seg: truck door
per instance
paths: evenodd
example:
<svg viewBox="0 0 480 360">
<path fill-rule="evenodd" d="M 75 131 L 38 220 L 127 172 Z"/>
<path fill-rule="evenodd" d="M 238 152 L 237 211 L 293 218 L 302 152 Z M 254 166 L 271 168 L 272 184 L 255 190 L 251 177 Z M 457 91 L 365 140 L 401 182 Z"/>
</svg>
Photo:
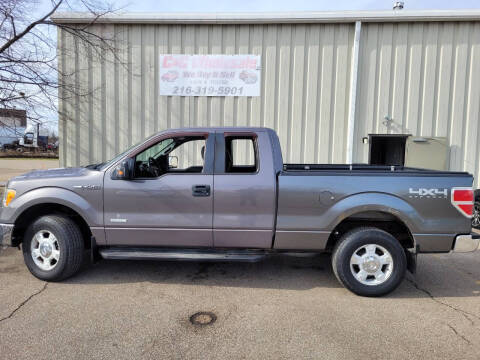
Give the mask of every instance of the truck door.
<svg viewBox="0 0 480 360">
<path fill-rule="evenodd" d="M 216 136 L 215 154 L 214 193 L 214 216 L 213 220 L 214 238 L 214 246 L 220 248 L 271 248 L 272 244 L 276 202 L 276 175 L 274 170 L 272 148 L 268 133 L 263 131 L 253 132 L 227 132 L 219 131 Z"/>
<path fill-rule="evenodd" d="M 168 135 L 149 144 L 135 154 L 135 174 L 133 180 L 115 180 L 111 178 L 112 169 L 106 172 L 104 183 L 104 219 L 107 245 L 184 247 L 213 247 L 212 225 L 213 217 L 213 170 L 215 139 L 215 134 L 186 133 L 182 132 L 177 135 Z"/>
</svg>

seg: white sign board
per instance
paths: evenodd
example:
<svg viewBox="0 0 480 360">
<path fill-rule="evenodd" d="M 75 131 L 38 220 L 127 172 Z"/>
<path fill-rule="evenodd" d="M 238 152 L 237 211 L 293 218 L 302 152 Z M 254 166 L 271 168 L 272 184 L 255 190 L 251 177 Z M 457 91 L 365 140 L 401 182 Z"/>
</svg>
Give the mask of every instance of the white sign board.
<svg viewBox="0 0 480 360">
<path fill-rule="evenodd" d="M 173 96 L 260 96 L 261 70 L 261 58 L 257 55 L 190 55 L 166 54 L 160 56 L 160 95 Z"/>
</svg>

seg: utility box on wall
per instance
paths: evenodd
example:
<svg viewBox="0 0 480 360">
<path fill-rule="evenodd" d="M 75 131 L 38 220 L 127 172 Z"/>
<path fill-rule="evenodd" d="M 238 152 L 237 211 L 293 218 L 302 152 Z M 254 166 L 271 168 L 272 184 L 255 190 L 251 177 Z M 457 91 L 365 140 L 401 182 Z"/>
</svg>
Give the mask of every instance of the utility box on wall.
<svg viewBox="0 0 480 360">
<path fill-rule="evenodd" d="M 370 134 L 369 137 L 369 163 L 373 165 L 387 165 L 402 166 L 438 170 L 448 170 L 449 147 L 447 138 L 443 137 L 417 137 L 407 134 Z"/>
<path fill-rule="evenodd" d="M 448 170 L 449 147 L 447 138 L 443 137 L 413 137 L 411 136 L 407 138 L 406 144 L 405 161 L 405 166 L 419 168 L 423 168 L 437 170 Z"/>
<path fill-rule="evenodd" d="M 407 138 L 411 135 L 405 134 L 401 135 L 387 134 L 369 134 L 369 164 L 374 165 L 386 165 L 403 166 L 405 162 L 406 144 Z"/>
</svg>

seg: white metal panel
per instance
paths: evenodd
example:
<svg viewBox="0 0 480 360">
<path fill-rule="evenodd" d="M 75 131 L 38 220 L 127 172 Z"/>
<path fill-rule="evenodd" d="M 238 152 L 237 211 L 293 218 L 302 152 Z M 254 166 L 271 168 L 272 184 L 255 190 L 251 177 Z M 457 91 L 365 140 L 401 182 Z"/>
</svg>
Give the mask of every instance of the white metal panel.
<svg viewBox="0 0 480 360">
<path fill-rule="evenodd" d="M 58 31 L 57 36 L 57 41 L 58 47 L 57 51 L 58 63 L 57 62 L 58 70 L 58 81 L 59 85 L 58 94 L 59 98 L 58 107 L 59 118 L 58 125 L 59 143 L 61 146 L 58 151 L 59 153 L 59 162 L 62 164 L 66 164 L 65 153 L 66 148 L 65 143 L 65 131 L 66 113 L 66 109 L 65 92 L 63 88 L 65 84 L 65 63 L 64 59 L 66 58 L 65 49 L 65 32 L 61 31 Z"/>
<path fill-rule="evenodd" d="M 104 145 L 105 129 L 104 104 L 104 95 L 105 91 L 104 86 L 105 81 L 103 67 L 101 59 L 102 55 L 101 49 L 91 48 L 90 52 L 91 56 L 89 68 L 89 80 L 92 84 L 91 91 L 91 95 L 88 100 L 89 104 L 89 112 L 88 116 L 90 120 L 89 124 L 91 136 L 89 140 L 92 144 L 90 148 L 93 155 L 89 157 L 94 162 L 104 161 L 106 157 Z M 94 26 L 92 29 L 93 32 L 100 36 L 102 35 L 102 26 Z"/>
<path fill-rule="evenodd" d="M 76 79 L 75 80 L 78 85 L 78 93 L 75 102 L 75 121 L 77 126 L 76 129 L 76 140 L 79 144 L 79 150 L 77 150 L 76 159 L 81 163 L 89 162 L 90 149 L 89 145 L 90 141 L 89 130 L 89 121 L 88 117 L 89 113 L 88 109 L 89 105 L 89 101 L 83 101 L 83 97 L 87 97 L 90 96 L 89 82 L 88 77 L 88 67 L 89 53 L 91 49 L 83 44 L 77 41 L 76 46 L 77 59 L 75 75 Z M 82 138 L 82 141 L 77 140 Z"/>
<path fill-rule="evenodd" d="M 344 162 L 346 158 L 346 140 L 352 47 L 354 34 L 354 24 L 216 25 L 151 25 L 97 24 L 91 29 L 102 36 L 115 35 L 116 56 L 104 51 L 101 55 L 87 46 L 87 52 L 70 51 L 62 57 L 64 49 L 68 50 L 72 43 L 69 35 L 60 30 L 59 52 L 62 66 L 76 74 L 72 80 L 91 89 L 92 95 L 72 100 L 68 98 L 61 101 L 61 107 L 66 113 L 60 115 L 62 156 L 61 165 L 72 166 L 107 160 L 120 151 L 157 131 L 168 128 L 206 126 L 266 126 L 275 128 L 279 133 L 286 162 Z M 261 97 L 245 98 L 233 97 L 174 97 L 158 96 L 158 84 L 159 54 L 260 54 L 262 61 Z M 243 156 L 247 160 L 249 156 L 245 149 Z"/>
<path fill-rule="evenodd" d="M 473 173 L 477 180 L 480 175 L 478 138 L 479 134 L 480 74 L 480 22 L 458 22 L 452 23 L 430 22 L 380 24 L 372 23 L 363 24 L 360 57 L 359 82 L 356 109 L 356 127 L 354 143 L 354 162 L 368 162 L 368 145 L 362 143 L 362 138 L 371 133 L 407 133 L 416 136 L 440 136 L 448 139 L 450 149 L 449 168 L 453 170 L 464 170 Z M 384 116 L 392 117 L 393 121 L 388 127 Z"/>
<path fill-rule="evenodd" d="M 358 71 L 359 57 L 359 53 L 361 30 L 361 22 L 357 21 L 355 24 L 355 31 L 352 57 L 351 64 L 350 86 L 349 105 L 348 125 L 347 130 L 347 144 L 346 153 L 347 151 L 346 162 L 350 164 L 353 162 L 353 146 L 355 126 L 355 111 L 357 92 Z"/>
<path fill-rule="evenodd" d="M 61 141 L 60 159 L 63 165 L 71 166 L 105 160 L 156 131 L 172 127 L 231 125 L 240 126 L 267 126 L 278 130 L 286 162 L 346 162 L 350 87 L 352 82 L 352 58 L 354 23 L 320 23 L 337 18 L 317 14 L 314 21 L 291 21 L 286 18 L 258 19 L 247 24 L 234 24 L 235 18 L 224 17 L 228 25 L 221 25 L 199 17 L 190 24 L 168 24 L 171 19 L 161 19 L 148 25 L 128 20 L 120 24 L 97 24 L 90 28 L 98 34 L 114 33 L 117 56 L 101 58 L 95 49 L 79 50 L 72 36 L 59 30 L 59 66 L 63 83 L 88 89 L 89 96 L 75 97 L 61 89 L 59 133 Z M 444 15 L 428 13 L 423 20 L 417 13 L 398 17 L 386 14 L 365 14 L 360 43 L 356 104 L 353 162 L 368 162 L 368 147 L 361 139 L 369 133 L 410 133 L 417 136 L 440 136 L 448 138 L 450 149 L 450 169 L 467 170 L 480 177 L 479 113 L 480 109 L 480 22 L 452 22 L 453 17 L 442 20 Z M 254 98 L 188 98 L 158 96 L 158 57 L 167 53 L 192 54 L 261 54 L 262 64 L 261 96 Z M 456 13 L 457 19 L 465 20 L 476 14 Z M 349 20 L 362 20 L 362 14 L 350 14 Z M 385 116 L 392 118 L 393 122 L 386 128 Z"/>
<path fill-rule="evenodd" d="M 63 38 L 65 46 L 64 45 L 63 53 L 65 56 L 62 65 L 64 69 L 64 75 L 63 82 L 65 86 L 62 90 L 62 100 L 64 103 L 64 114 L 59 114 L 63 122 L 63 143 L 61 144 L 63 149 L 65 163 L 69 164 L 73 164 L 77 163 L 76 153 L 79 153 L 79 145 L 76 136 L 76 124 L 80 122 L 77 118 L 78 113 L 76 110 L 76 98 L 74 92 L 70 89 L 75 89 L 76 85 L 75 81 L 77 53 L 76 52 L 76 43 L 71 34 L 65 33 Z"/>
<path fill-rule="evenodd" d="M 117 122 L 118 134 L 118 138 L 116 144 L 117 151 L 127 148 L 131 141 L 131 133 L 129 123 L 129 75 L 129 67 L 128 63 L 129 55 L 128 36 L 129 30 L 128 26 L 117 26 L 115 31 L 118 31 L 116 44 L 118 60 L 115 64 L 116 89 L 118 98 L 116 107 L 115 118 Z"/>
</svg>

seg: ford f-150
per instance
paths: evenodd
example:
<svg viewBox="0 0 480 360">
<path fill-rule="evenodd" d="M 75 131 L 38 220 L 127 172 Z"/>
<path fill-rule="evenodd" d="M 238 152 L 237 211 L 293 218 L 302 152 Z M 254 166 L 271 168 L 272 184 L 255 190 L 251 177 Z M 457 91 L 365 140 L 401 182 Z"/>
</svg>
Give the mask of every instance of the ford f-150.
<svg viewBox="0 0 480 360">
<path fill-rule="evenodd" d="M 84 167 L 35 171 L 11 179 L 7 185 L 0 214 L 0 246 L 21 246 L 27 267 L 35 277 L 48 281 L 58 281 L 73 275 L 79 270 L 85 255 L 90 253 L 93 259 L 146 259 L 212 261 L 257 261 L 269 256 L 285 253 L 332 253 L 332 267 L 337 278 L 347 288 L 359 295 L 378 296 L 388 293 L 399 285 L 407 269 L 414 272 L 417 253 L 439 253 L 475 251 L 479 245 L 478 236 L 470 232 L 473 207 L 472 175 L 464 172 L 447 172 L 392 166 L 348 165 L 284 164 L 278 137 L 273 130 L 264 128 L 186 128 L 158 133 L 107 162 Z"/>
</svg>

